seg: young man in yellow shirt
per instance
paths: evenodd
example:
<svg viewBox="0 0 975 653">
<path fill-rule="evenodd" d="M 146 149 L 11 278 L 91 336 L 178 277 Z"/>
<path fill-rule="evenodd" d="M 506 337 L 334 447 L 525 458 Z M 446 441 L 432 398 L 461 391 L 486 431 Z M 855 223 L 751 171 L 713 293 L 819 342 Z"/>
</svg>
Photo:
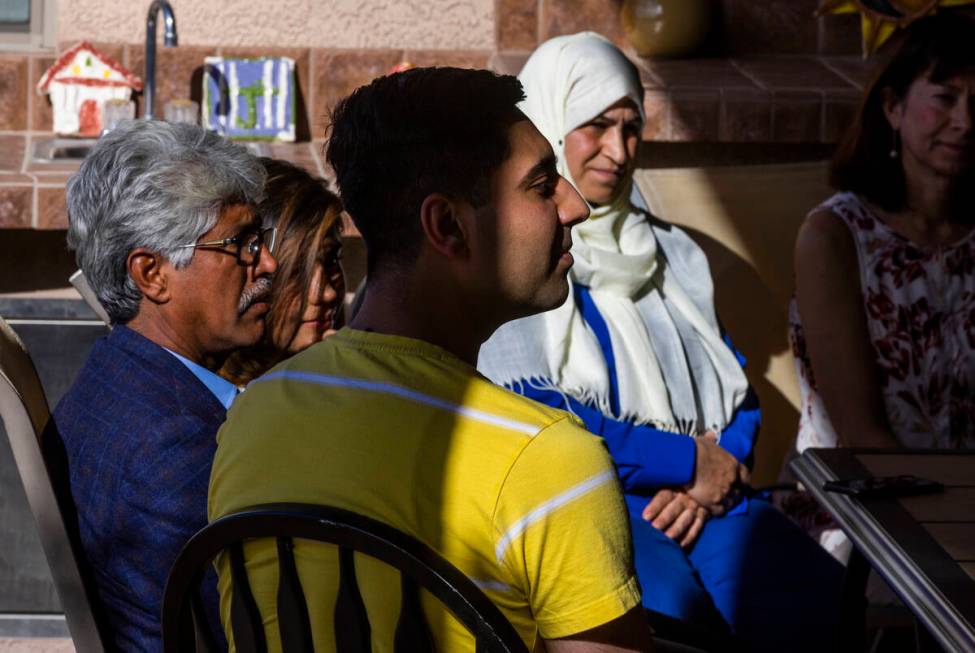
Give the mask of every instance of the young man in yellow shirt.
<svg viewBox="0 0 975 653">
<path fill-rule="evenodd" d="M 540 405 L 490 383 L 474 369 L 480 344 L 503 322 L 562 305 L 568 294 L 570 227 L 589 216 L 586 204 L 569 183 L 558 175 L 551 146 L 515 106 L 524 97 L 518 80 L 483 70 L 417 69 L 379 79 L 353 93 L 336 107 L 327 154 L 346 206 L 367 245 L 369 282 L 361 309 L 345 329 L 271 370 L 238 399 L 219 434 L 210 490 L 210 519 L 252 505 L 270 502 L 307 502 L 336 506 L 383 521 L 424 541 L 477 583 L 509 619 L 531 650 L 566 651 L 645 651 L 652 646 L 632 566 L 627 517 L 612 463 L 600 440 L 584 430 L 572 415 Z M 334 650 L 333 613 L 339 571 L 335 547 L 301 543 L 295 548 L 318 650 Z M 398 573 L 372 559 L 356 556 L 357 575 L 372 627 L 374 650 L 390 650 L 399 606 Z M 281 650 L 273 608 L 277 584 L 274 542 L 255 542 L 246 551 L 255 598 L 263 608 L 269 648 Z M 474 650 L 472 637 L 432 599 L 422 602 L 438 651 Z M 224 622 L 228 624 L 229 578 L 221 574 Z"/>
</svg>

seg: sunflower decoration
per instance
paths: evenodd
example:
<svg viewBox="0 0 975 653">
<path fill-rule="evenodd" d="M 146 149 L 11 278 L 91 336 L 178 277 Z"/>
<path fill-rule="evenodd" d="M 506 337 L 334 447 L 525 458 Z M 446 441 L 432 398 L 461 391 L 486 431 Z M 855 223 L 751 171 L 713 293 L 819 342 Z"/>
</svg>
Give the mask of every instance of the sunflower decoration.
<svg viewBox="0 0 975 653">
<path fill-rule="evenodd" d="M 831 14 L 861 13 L 863 53 L 865 58 L 876 50 L 897 29 L 906 27 L 919 18 L 935 13 L 939 7 L 946 7 L 975 4 L 975 0 L 822 0 L 818 15 Z"/>
</svg>

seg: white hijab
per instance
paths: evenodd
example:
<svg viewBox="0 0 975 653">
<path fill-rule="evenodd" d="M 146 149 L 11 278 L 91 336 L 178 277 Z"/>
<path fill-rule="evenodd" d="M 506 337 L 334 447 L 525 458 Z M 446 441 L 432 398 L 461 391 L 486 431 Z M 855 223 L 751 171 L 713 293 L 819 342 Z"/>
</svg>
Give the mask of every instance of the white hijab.
<svg viewBox="0 0 975 653">
<path fill-rule="evenodd" d="M 713 287 L 704 253 L 678 228 L 656 221 L 644 209 L 643 198 L 628 184 L 611 204 L 593 208 L 590 219 L 573 229 L 571 282 L 588 286 L 597 309 L 606 322 L 614 354 L 619 390 L 620 419 L 693 436 L 710 429 L 720 433 L 744 398 L 748 385 L 737 359 L 722 340 L 713 306 Z M 622 98 L 631 98 L 643 118 L 643 89 L 636 69 L 609 40 L 593 32 L 553 38 L 535 50 L 519 76 L 527 97 L 519 106 L 548 140 L 559 159 L 559 173 L 574 184 L 564 157 L 563 137 L 595 117 Z M 567 301 L 555 310 L 511 322 L 501 327 L 481 349 L 477 367 L 489 378 L 510 388 L 522 382 L 562 392 L 611 416 L 609 372 L 596 336 L 582 318 L 570 291 Z"/>
</svg>

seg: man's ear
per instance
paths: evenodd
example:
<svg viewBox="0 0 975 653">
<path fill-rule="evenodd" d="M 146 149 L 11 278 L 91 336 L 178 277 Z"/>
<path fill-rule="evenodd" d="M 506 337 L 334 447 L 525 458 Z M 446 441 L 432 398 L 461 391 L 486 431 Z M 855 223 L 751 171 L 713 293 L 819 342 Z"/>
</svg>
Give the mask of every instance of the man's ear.
<svg viewBox="0 0 975 653">
<path fill-rule="evenodd" d="M 170 299 L 169 275 L 173 268 L 162 256 L 143 248 L 136 248 L 129 253 L 126 260 L 127 272 L 144 297 L 158 304 L 167 303 Z"/>
<path fill-rule="evenodd" d="M 449 258 L 466 257 L 470 251 L 470 227 L 469 220 L 473 212 L 466 203 L 439 193 L 433 193 L 424 199 L 420 208 L 420 222 L 427 242 L 436 251 Z"/>
</svg>

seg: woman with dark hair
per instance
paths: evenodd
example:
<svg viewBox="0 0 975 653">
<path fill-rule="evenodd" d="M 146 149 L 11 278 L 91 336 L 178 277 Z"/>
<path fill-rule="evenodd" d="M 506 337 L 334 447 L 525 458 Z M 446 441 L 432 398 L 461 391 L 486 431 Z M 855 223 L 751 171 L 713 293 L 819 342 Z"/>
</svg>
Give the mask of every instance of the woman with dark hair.
<svg viewBox="0 0 975 653">
<path fill-rule="evenodd" d="M 341 247 L 341 202 L 328 188 L 328 183 L 285 161 L 261 158 L 267 175 L 265 198 L 256 209 L 265 224 L 278 227 L 274 252 L 278 267 L 273 282 L 264 340 L 257 345 L 237 352 L 228 359 L 220 371 L 223 376 L 241 387 L 282 360 L 331 335 L 344 324 L 343 304 L 345 292 L 345 281 L 340 263 Z"/>
<path fill-rule="evenodd" d="M 790 320 L 802 391 L 802 409 L 797 448 L 842 446 L 967 448 L 975 446 L 975 240 L 973 229 L 975 150 L 973 107 L 975 93 L 975 22 L 963 16 L 942 14 L 912 24 L 868 88 L 856 120 L 832 163 L 831 182 L 840 191 L 810 213 L 799 233 L 796 249 L 796 295 Z"/>
</svg>

